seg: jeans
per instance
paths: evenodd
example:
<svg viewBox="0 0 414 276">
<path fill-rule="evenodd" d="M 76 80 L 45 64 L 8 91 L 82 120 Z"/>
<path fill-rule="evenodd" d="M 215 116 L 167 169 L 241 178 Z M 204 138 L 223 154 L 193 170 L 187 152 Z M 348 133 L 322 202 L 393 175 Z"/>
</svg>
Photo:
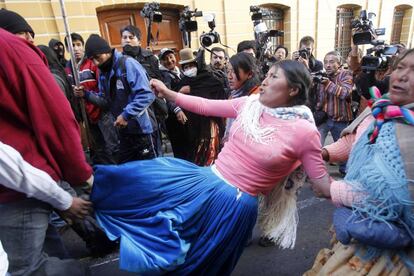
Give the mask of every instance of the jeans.
<svg viewBox="0 0 414 276">
<path fill-rule="evenodd" d="M 88 275 L 88 269 L 75 260 L 71 259 L 63 260 L 53 257 L 49 257 L 43 250 L 45 238 L 51 212 L 51 206 L 36 199 L 25 199 L 20 201 L 4 204 L 0 204 L 0 239 L 7 254 L 10 262 L 9 271 L 12 275 L 57 275 Z"/>
<path fill-rule="evenodd" d="M 336 142 L 340 137 L 341 132 L 348 126 L 348 122 L 342 122 L 334 121 L 330 118 L 328 118 L 328 120 L 324 123 L 318 126 L 318 130 L 320 134 L 321 138 L 321 145 L 324 146 L 326 138 L 328 133 L 331 132 L 334 142 Z M 345 172 L 346 170 L 346 162 L 340 164 L 339 169 L 340 172 Z"/>
</svg>

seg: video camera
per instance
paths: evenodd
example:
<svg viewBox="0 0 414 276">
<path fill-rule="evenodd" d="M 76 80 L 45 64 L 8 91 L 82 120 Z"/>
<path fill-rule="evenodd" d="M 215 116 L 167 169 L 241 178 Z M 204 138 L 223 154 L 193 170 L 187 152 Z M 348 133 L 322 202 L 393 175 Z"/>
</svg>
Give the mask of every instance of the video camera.
<svg viewBox="0 0 414 276">
<path fill-rule="evenodd" d="M 328 75 L 327 74 L 324 70 L 319 70 L 321 71 L 313 72 L 311 74 L 313 81 L 313 83 L 321 83 L 323 80 L 328 79 Z"/>
<path fill-rule="evenodd" d="M 375 16 L 375 13 L 367 13 L 365 9 L 360 12 L 360 17 L 351 21 L 352 30 L 354 28 L 353 42 L 355 45 L 372 44 L 376 40 L 377 36 L 385 34 L 385 28 L 381 28 L 375 29 L 372 21 Z"/>
<path fill-rule="evenodd" d="M 207 14 L 203 17 L 205 17 L 205 19 L 208 23 L 210 30 L 208 33 L 203 32 L 200 37 L 200 41 L 201 45 L 205 48 L 209 47 L 214 43 L 219 43 L 220 41 L 220 36 L 218 32 L 214 31 L 215 27 L 216 27 L 215 22 L 215 15 L 213 14 Z"/>
<path fill-rule="evenodd" d="M 382 42 L 377 42 L 375 46 L 367 50 L 367 55 L 362 58 L 361 63 L 361 69 L 366 72 L 370 71 L 374 71 L 378 70 L 387 69 L 393 56 L 398 52 L 398 47 L 395 45 L 386 45 Z"/>
<path fill-rule="evenodd" d="M 193 10 L 191 10 L 189 6 L 185 6 L 183 11 L 180 14 L 179 24 L 179 28 L 182 33 L 183 42 L 186 47 L 191 47 L 191 32 L 197 31 L 198 29 L 197 21 L 196 20 L 192 20 L 193 17 L 199 17 L 203 16 L 203 15 L 202 11 L 197 11 L 197 9 Z"/>
<path fill-rule="evenodd" d="M 162 13 L 158 10 L 160 10 L 160 4 L 157 2 L 152 2 L 150 3 L 146 3 L 140 13 L 142 17 L 148 18 L 149 19 L 153 22 L 158 22 L 156 23 L 162 22 Z"/>
<path fill-rule="evenodd" d="M 185 7 L 182 13 L 180 14 L 179 25 L 180 30 L 184 32 L 192 32 L 197 31 L 198 28 L 197 21 L 191 19 L 194 17 L 202 17 L 203 15 L 202 11 L 197 11 L 197 9 L 193 10 L 191 10 L 189 6 L 185 6 Z"/>
<path fill-rule="evenodd" d="M 254 33 L 257 46 L 257 51 L 256 56 L 258 59 L 260 64 L 267 65 L 268 61 L 265 61 L 266 57 L 266 52 L 268 52 L 272 45 L 269 38 L 274 37 L 284 36 L 284 32 L 279 30 L 268 30 L 266 25 L 263 20 L 271 17 L 270 12 L 258 6 L 250 6 L 251 19 L 254 25 Z"/>
</svg>

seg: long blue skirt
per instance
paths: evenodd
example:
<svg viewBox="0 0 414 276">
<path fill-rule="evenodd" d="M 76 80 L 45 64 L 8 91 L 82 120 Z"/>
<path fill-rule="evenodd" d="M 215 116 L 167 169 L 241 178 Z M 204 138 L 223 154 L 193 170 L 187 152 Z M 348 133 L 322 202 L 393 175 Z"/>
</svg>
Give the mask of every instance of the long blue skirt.
<svg viewBox="0 0 414 276">
<path fill-rule="evenodd" d="M 210 167 L 199 167 L 184 160 L 172 158 L 158 158 L 151 160 L 137 161 L 119 165 L 104 165 L 96 166 L 94 186 L 91 197 L 96 213 L 97 219 L 111 240 L 120 239 L 120 269 L 151 275 L 163 274 L 182 275 L 229 275 L 234 268 L 252 232 L 257 216 L 257 198 L 242 192 L 228 184 L 215 174 Z"/>
</svg>

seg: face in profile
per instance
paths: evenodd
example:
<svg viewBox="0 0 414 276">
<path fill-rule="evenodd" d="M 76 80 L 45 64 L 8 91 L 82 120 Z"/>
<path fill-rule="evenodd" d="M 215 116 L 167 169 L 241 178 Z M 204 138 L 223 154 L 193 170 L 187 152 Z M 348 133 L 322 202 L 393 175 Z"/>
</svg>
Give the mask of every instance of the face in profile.
<svg viewBox="0 0 414 276">
<path fill-rule="evenodd" d="M 231 63 L 228 63 L 227 70 L 227 75 L 229 83 L 229 86 L 231 90 L 235 90 L 240 89 L 247 80 L 252 77 L 252 73 L 250 72 L 246 72 L 242 69 L 240 67 L 238 71 L 239 77 L 237 77 L 237 75 Z"/>
<path fill-rule="evenodd" d="M 392 102 L 398 105 L 404 105 L 414 103 L 414 52 L 412 52 L 404 57 L 398 64 L 396 68 L 392 73 L 390 77 L 390 84 L 389 95 Z"/>
<path fill-rule="evenodd" d="M 292 91 L 289 86 L 283 69 L 279 68 L 281 67 L 272 66 L 268 72 L 266 77 L 263 81 L 261 86 L 260 91 L 259 101 L 265 106 L 271 108 L 281 107 L 288 106 L 291 98 L 290 94 Z"/>
<path fill-rule="evenodd" d="M 93 58 L 91 58 L 93 62 L 96 66 L 99 66 L 103 64 L 109 59 L 111 58 L 111 53 L 105 53 L 101 54 L 98 54 L 91 57 Z"/>
</svg>

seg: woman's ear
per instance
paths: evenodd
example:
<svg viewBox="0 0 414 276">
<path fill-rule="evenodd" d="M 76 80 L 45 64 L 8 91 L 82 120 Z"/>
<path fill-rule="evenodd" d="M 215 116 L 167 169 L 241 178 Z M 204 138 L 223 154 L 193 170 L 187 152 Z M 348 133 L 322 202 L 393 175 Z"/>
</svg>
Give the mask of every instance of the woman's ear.
<svg viewBox="0 0 414 276">
<path fill-rule="evenodd" d="M 299 88 L 295 87 L 296 88 L 290 88 L 289 92 L 289 96 L 292 97 L 296 96 L 299 92 Z"/>
</svg>

